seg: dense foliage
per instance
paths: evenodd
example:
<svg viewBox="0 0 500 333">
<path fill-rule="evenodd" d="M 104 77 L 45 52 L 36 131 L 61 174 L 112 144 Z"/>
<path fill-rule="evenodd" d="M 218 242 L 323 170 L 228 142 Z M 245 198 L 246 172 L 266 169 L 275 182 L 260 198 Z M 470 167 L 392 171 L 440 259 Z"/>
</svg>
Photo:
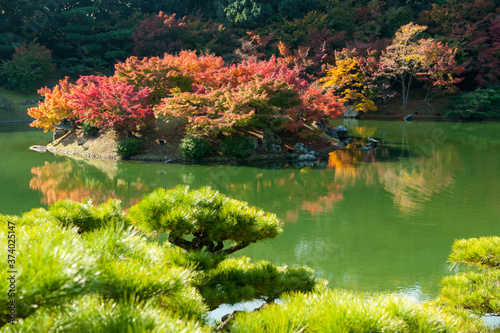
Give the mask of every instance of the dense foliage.
<svg viewBox="0 0 500 333">
<path fill-rule="evenodd" d="M 245 158 L 251 155 L 255 151 L 255 147 L 253 143 L 250 138 L 242 136 L 236 135 L 228 137 L 222 141 L 220 145 L 220 149 L 225 155 L 238 158 Z"/>
<path fill-rule="evenodd" d="M 78 116 L 80 121 L 86 121 L 103 130 L 112 128 L 118 131 L 125 131 L 130 135 L 142 128 L 142 129 L 154 122 L 154 116 L 151 107 L 147 102 L 149 99 L 149 88 L 138 89 L 134 86 L 126 83 L 118 82 L 112 82 L 109 78 L 100 76 L 82 76 L 73 87 L 71 97 L 71 104 L 74 108 L 74 113 Z"/>
<path fill-rule="evenodd" d="M 182 139 L 179 148 L 182 155 L 187 159 L 197 161 L 211 154 L 212 150 L 210 145 L 206 139 L 202 137 L 198 137 L 193 135 L 188 135 Z"/>
<path fill-rule="evenodd" d="M 141 144 L 141 143 L 140 139 L 134 137 L 130 137 L 119 141 L 118 142 L 115 148 L 115 153 L 123 159 L 125 159 L 139 152 Z"/>
<path fill-rule="evenodd" d="M 351 292 L 339 290 L 329 290 L 321 293 L 304 294 L 300 293 L 291 293 L 282 298 L 283 303 L 279 305 L 275 304 L 255 312 L 238 314 L 230 332 L 360 332 L 459 332 L 460 329 L 452 317 L 434 307 L 417 303 L 414 299 L 393 295 L 362 295 Z"/>
<path fill-rule="evenodd" d="M 220 253 L 229 254 L 245 247 L 261 239 L 275 237 L 282 231 L 280 222 L 274 214 L 269 214 L 248 205 L 243 202 L 227 198 L 218 192 L 208 188 L 203 188 L 190 192 L 188 187 L 179 187 L 174 190 L 167 191 L 159 189 L 144 198 L 142 202 L 130 208 L 129 215 L 132 223 L 147 233 L 161 231 L 168 233 L 168 238 L 171 243 L 187 250 L 205 250 L 214 253 Z M 187 237 L 193 238 L 187 241 Z"/>
<path fill-rule="evenodd" d="M 71 104 L 71 98 L 70 98 L 72 86 L 68 81 L 68 76 L 64 79 L 59 81 L 59 83 L 51 89 L 45 87 L 38 90 L 39 94 L 44 97 L 43 102 L 39 102 L 37 107 L 35 107 L 28 109 L 28 114 L 35 119 L 30 125 L 31 126 L 43 129 L 45 132 L 54 130 L 57 125 L 61 123 L 64 118 L 68 119 L 75 128 L 76 126 L 77 115 L 73 113 L 74 108 Z"/>
<path fill-rule="evenodd" d="M 438 303 L 446 306 L 459 313 L 469 311 L 479 316 L 487 314 L 500 315 L 500 305 L 499 301 L 500 293 L 498 286 L 498 282 L 500 278 L 500 237 L 491 236 L 485 237 L 468 239 L 456 240 L 453 245 L 451 254 L 449 259 L 454 265 L 462 263 L 479 268 L 479 270 L 456 274 L 443 279 L 442 283 L 443 287 L 437 300 Z"/>
<path fill-rule="evenodd" d="M 500 87 L 484 89 L 478 89 L 472 92 L 465 93 L 452 97 L 449 102 L 449 110 L 448 115 L 468 119 L 491 117 L 500 117 L 500 113 L 498 111 L 498 106 L 500 102 Z"/>
<path fill-rule="evenodd" d="M 52 61 L 51 51 L 44 46 L 34 42 L 27 44 L 23 44 L 15 48 L 15 52 L 12 56 L 12 60 L 3 62 L 0 68 L 0 83 L 9 89 L 30 92 L 35 90 L 41 82 L 49 74 L 54 70 L 54 65 Z"/>
</svg>

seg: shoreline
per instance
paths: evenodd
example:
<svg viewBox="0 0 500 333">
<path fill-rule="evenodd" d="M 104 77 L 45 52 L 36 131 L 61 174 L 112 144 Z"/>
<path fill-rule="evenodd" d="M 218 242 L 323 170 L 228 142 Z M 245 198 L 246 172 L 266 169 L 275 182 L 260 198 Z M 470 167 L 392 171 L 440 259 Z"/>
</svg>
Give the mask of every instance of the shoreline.
<svg viewBox="0 0 500 333">
<path fill-rule="evenodd" d="M 179 156 L 131 156 L 130 158 L 123 160 L 117 156 L 104 154 L 94 154 L 69 150 L 60 149 L 48 146 L 45 146 L 48 152 L 58 155 L 70 156 L 75 156 L 83 158 L 106 159 L 120 161 L 156 162 L 170 164 L 203 164 L 207 163 L 226 164 L 233 164 L 253 162 L 277 161 L 308 162 L 316 161 L 331 152 L 342 149 L 342 145 L 333 145 L 329 147 L 318 151 L 318 157 L 315 159 L 300 159 L 301 154 L 295 153 L 285 153 L 258 155 L 244 159 L 233 158 L 224 156 L 216 157 L 208 157 L 196 162 Z"/>
</svg>

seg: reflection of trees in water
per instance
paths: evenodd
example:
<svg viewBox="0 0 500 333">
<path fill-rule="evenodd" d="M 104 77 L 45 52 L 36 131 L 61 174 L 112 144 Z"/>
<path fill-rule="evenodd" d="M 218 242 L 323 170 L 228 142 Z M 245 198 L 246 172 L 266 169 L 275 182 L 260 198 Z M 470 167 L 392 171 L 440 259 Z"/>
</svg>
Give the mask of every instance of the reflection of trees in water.
<svg viewBox="0 0 500 333">
<path fill-rule="evenodd" d="M 46 162 L 43 166 L 31 168 L 31 172 L 34 176 L 30 181 L 30 188 L 42 192 L 41 204 L 51 204 L 60 200 L 70 199 L 76 201 L 81 201 L 90 199 L 96 204 L 104 202 L 111 198 L 122 200 L 127 207 L 140 199 L 140 195 L 148 191 L 148 187 L 140 182 L 129 182 L 117 177 L 116 164 L 93 162 L 95 168 L 88 164 L 70 160 L 62 162 Z M 103 169 L 99 168 L 100 165 Z"/>
<path fill-rule="evenodd" d="M 404 213 L 413 213 L 414 211 L 423 209 L 424 202 L 429 201 L 441 191 L 445 188 L 454 185 L 454 179 L 453 175 L 457 168 L 447 160 L 447 155 L 458 153 L 452 149 L 447 148 L 448 152 L 444 152 L 444 147 L 440 150 L 435 150 L 431 156 L 423 156 L 407 161 L 390 166 L 383 164 L 377 165 L 377 171 L 380 184 L 384 186 L 384 189 L 394 195 L 394 204 Z"/>
<path fill-rule="evenodd" d="M 368 186 L 377 186 L 377 182 L 388 192 L 394 194 L 394 205 L 404 213 L 411 213 L 423 208 L 423 203 L 429 200 L 443 189 L 452 185 L 454 181 L 453 175 L 459 166 L 455 162 L 459 160 L 457 149 L 451 145 L 436 146 L 434 150 L 428 155 L 417 155 L 411 151 L 409 145 L 404 145 L 399 148 L 381 145 L 375 150 L 361 152 L 358 148 L 363 145 L 363 140 L 358 138 L 346 149 L 335 151 L 329 154 L 329 158 L 327 168 L 335 169 L 335 182 L 342 186 L 354 186 L 358 181 Z"/>
</svg>

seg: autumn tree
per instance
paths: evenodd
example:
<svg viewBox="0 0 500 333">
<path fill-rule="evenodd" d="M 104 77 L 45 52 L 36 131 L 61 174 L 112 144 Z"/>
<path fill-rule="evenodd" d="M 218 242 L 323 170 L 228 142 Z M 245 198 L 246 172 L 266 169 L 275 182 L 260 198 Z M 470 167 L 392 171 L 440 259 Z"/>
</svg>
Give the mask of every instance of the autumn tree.
<svg viewBox="0 0 500 333">
<path fill-rule="evenodd" d="M 211 55 L 197 55 L 195 51 L 181 51 L 178 55 L 166 54 L 161 57 L 146 57 L 142 59 L 135 57 L 130 57 L 124 62 L 119 63 L 115 65 L 115 73 L 112 79 L 114 81 L 130 84 L 140 88 L 148 87 L 150 90 L 150 102 L 153 104 L 158 104 L 162 98 L 170 97 L 175 90 L 176 93 L 183 92 L 192 91 L 194 83 L 212 86 L 218 86 L 228 84 L 224 76 L 220 71 L 224 65 L 222 58 Z"/>
<path fill-rule="evenodd" d="M 275 130 L 283 126 L 288 120 L 286 113 L 287 108 L 299 105 L 300 101 L 293 87 L 280 80 L 264 79 L 257 79 L 234 87 L 230 85 L 217 89 L 212 89 L 198 93 L 183 93 L 164 100 L 159 106 L 155 107 L 155 113 L 160 116 L 172 116 L 187 119 L 192 130 L 209 134 L 230 133 L 236 130 L 254 127 L 269 128 Z"/>
<path fill-rule="evenodd" d="M 411 84 L 417 73 L 422 72 L 423 66 L 423 50 L 432 42 L 427 39 L 417 39 L 418 34 L 419 36 L 427 27 L 410 23 L 401 27 L 396 33 L 391 43 L 386 49 L 381 58 L 381 62 L 385 65 L 387 75 L 397 81 L 401 86 L 402 109 L 406 109 L 408 103 Z"/>
<path fill-rule="evenodd" d="M 102 130 L 111 128 L 120 131 L 124 131 L 130 136 L 137 131 L 146 127 L 154 122 L 154 115 L 150 104 L 148 104 L 149 98 L 149 87 L 138 88 L 130 84 L 119 82 L 112 82 L 108 77 L 96 76 L 83 76 L 78 80 L 73 88 L 71 96 L 71 105 L 74 109 L 74 113 L 78 116 L 80 122 L 87 121 Z"/>
<path fill-rule="evenodd" d="M 164 53 L 176 53 L 186 48 L 185 42 L 188 34 L 188 30 L 185 17 L 177 18 L 175 14 L 169 15 L 160 11 L 157 15 L 154 15 L 142 21 L 136 26 L 136 30 L 132 36 L 132 40 L 134 44 L 133 52 L 138 56 L 158 56 Z"/>
<path fill-rule="evenodd" d="M 55 130 L 56 126 L 62 122 L 64 118 L 69 120 L 73 128 L 77 127 L 76 123 L 77 117 L 73 112 L 74 108 L 71 104 L 71 94 L 73 85 L 68 82 L 68 76 L 64 79 L 59 81 L 59 83 L 52 89 L 45 87 L 38 90 L 39 94 L 44 97 L 44 100 L 38 103 L 38 106 L 28 109 L 28 115 L 35 119 L 30 125 L 32 127 L 42 128 L 45 132 Z"/>
<path fill-rule="evenodd" d="M 369 111 L 376 110 L 375 103 L 370 98 L 370 92 L 368 91 L 368 87 L 365 83 L 365 76 L 362 72 L 358 64 L 358 58 L 351 58 L 339 59 L 334 66 L 327 71 L 327 76 L 321 79 L 321 81 L 325 87 L 332 87 L 336 95 L 340 95 L 340 101 L 348 105 L 352 105 L 356 110 L 364 112 Z"/>
<path fill-rule="evenodd" d="M 452 48 L 457 48 L 457 60 L 459 64 L 465 67 L 464 75 L 475 80 L 466 80 L 470 88 L 474 88 L 478 85 L 485 86 L 498 83 L 500 75 L 500 57 L 498 49 L 498 42 L 500 34 L 500 21 L 498 5 L 492 0 L 474 0 L 465 2 L 456 0 L 447 0 L 433 5 L 431 9 L 420 12 L 419 23 L 427 25 L 431 34 L 438 40 L 449 43 Z"/>
<path fill-rule="evenodd" d="M 163 100 L 161 104 L 155 107 L 155 113 L 160 116 L 172 116 L 186 119 L 194 131 L 203 132 L 208 134 L 231 133 L 237 130 L 248 129 L 253 127 L 274 130 L 287 129 L 293 131 L 298 130 L 303 124 L 337 117 L 341 114 L 342 105 L 332 93 L 316 87 L 312 85 L 299 89 L 299 85 L 288 84 L 285 79 L 257 75 L 252 80 L 247 77 L 236 77 L 235 82 L 241 82 L 234 86 L 230 84 L 217 89 L 209 89 L 205 91 L 179 94 Z M 290 82 L 294 83 L 294 79 L 290 78 Z"/>
<path fill-rule="evenodd" d="M 426 46 L 423 52 L 422 64 L 424 72 L 418 73 L 417 79 L 425 82 L 427 87 L 427 93 L 424 101 L 430 105 L 430 102 L 435 96 L 446 93 L 455 93 L 459 88 L 455 85 L 461 82 L 464 78 L 456 77 L 464 71 L 464 67 L 458 66 L 455 59 L 456 49 L 452 49 L 446 44 L 439 42 L 432 42 L 430 45 Z"/>
</svg>

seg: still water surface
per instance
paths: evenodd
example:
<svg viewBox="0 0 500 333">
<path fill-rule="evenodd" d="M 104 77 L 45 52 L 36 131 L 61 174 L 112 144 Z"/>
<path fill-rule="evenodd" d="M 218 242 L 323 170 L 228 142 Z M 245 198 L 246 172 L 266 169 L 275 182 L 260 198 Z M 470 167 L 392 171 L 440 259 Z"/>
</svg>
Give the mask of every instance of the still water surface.
<svg viewBox="0 0 500 333">
<path fill-rule="evenodd" d="M 141 196 L 158 187 L 170 188 L 180 184 L 187 184 L 194 188 L 209 185 L 223 193 L 274 213 L 285 222 L 284 233 L 275 239 L 252 245 L 236 254 L 248 256 L 255 260 L 264 259 L 280 264 L 310 266 L 333 287 L 353 289 L 358 291 L 405 292 L 422 300 L 436 297 L 442 277 L 451 273 L 447 259 L 454 239 L 500 234 L 500 123 L 455 123 L 356 121 L 344 124 L 357 139 L 348 149 L 336 151 L 314 165 L 304 166 L 283 163 L 233 166 L 197 165 L 174 165 L 159 163 L 122 162 L 73 158 L 27 150 L 30 145 L 46 143 L 51 134 L 29 129 L 26 125 L 0 125 L 0 214 L 17 214 L 64 199 L 80 200 L 90 197 L 96 204 L 111 197 L 121 199 L 124 206 L 129 206 L 140 200 Z M 366 152 L 358 150 L 370 135 L 380 141 L 378 149 Z"/>
</svg>

